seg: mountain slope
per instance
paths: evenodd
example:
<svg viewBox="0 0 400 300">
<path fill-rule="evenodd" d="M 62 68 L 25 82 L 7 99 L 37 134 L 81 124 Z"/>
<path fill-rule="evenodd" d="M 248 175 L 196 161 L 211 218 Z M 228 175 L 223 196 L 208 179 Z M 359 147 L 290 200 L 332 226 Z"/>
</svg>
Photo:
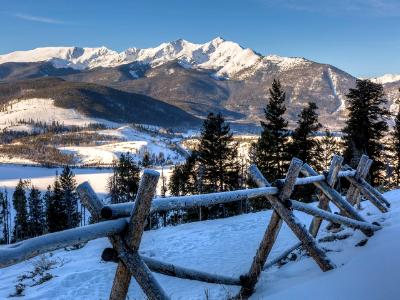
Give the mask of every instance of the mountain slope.
<svg viewBox="0 0 400 300">
<path fill-rule="evenodd" d="M 141 123 L 168 127 L 195 126 L 199 125 L 200 120 L 178 108 L 161 101 L 143 95 L 126 92 L 95 84 L 89 83 L 82 83 L 66 81 L 58 78 L 43 78 L 39 79 L 12 82 L 8 83 L 0 83 L 0 103 L 6 105 L 12 101 L 17 101 L 23 99 L 53 99 L 55 106 L 68 109 L 73 109 L 82 114 L 90 117 L 106 119 L 110 121 L 119 122 Z"/>
<path fill-rule="evenodd" d="M 50 76 L 56 76 L 69 81 L 78 82 L 96 83 L 128 92 L 143 94 L 176 106 L 198 117 L 204 117 L 210 112 L 221 111 L 231 122 L 255 126 L 263 116 L 263 110 L 268 100 L 268 90 L 274 78 L 280 79 L 287 95 L 287 117 L 293 127 L 301 109 L 310 101 L 316 102 L 319 108 L 320 120 L 325 126 L 338 131 L 343 127 L 346 114 L 346 95 L 349 88 L 354 87 L 356 78 L 349 74 L 328 64 L 322 64 L 298 57 L 283 57 L 275 55 L 264 56 L 250 49 L 243 48 L 236 43 L 217 38 L 204 44 L 196 44 L 181 39 L 147 49 L 131 48 L 118 53 L 104 47 L 96 48 L 62 47 L 40 48 L 28 51 L 19 51 L 0 56 L 0 80 L 5 81 Z M 385 87 L 391 107 L 397 98 L 396 82 L 385 83 Z"/>
</svg>

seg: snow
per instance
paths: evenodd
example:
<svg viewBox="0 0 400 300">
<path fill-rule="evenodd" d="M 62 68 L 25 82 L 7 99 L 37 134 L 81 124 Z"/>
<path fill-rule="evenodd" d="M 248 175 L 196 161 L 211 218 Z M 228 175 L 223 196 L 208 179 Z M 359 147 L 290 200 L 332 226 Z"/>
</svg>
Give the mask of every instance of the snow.
<svg viewBox="0 0 400 300">
<path fill-rule="evenodd" d="M 79 155 L 79 162 L 83 164 L 92 164 L 96 163 L 101 164 L 110 164 L 123 153 L 129 152 L 137 163 L 138 162 L 143 159 L 143 155 L 147 152 L 151 155 L 153 154 L 157 156 L 163 153 L 166 160 L 175 163 L 181 162 L 185 158 L 171 148 L 171 140 L 167 138 L 163 138 L 158 135 L 151 135 L 134 129 L 134 128 L 127 126 L 123 126 L 118 128 L 110 129 L 99 131 L 100 134 L 117 137 L 124 140 L 123 142 L 117 142 L 109 143 L 97 146 L 76 146 L 60 147 L 59 149 L 64 152 L 71 154 L 73 153 Z"/>
<path fill-rule="evenodd" d="M 31 98 L 33 99 L 19 100 L 13 100 L 8 103 L 4 110 L 0 111 L 0 129 L 16 129 L 29 131 L 32 129 L 28 127 L 16 127 L 19 121 L 23 120 L 27 121 L 31 120 L 45 122 L 49 124 L 54 121 L 58 121 L 67 125 L 85 126 L 91 123 L 101 123 L 110 126 L 116 124 L 109 121 L 101 119 L 88 117 L 80 113 L 73 109 L 68 109 L 54 106 L 54 99 Z"/>
<path fill-rule="evenodd" d="M 60 147 L 59 149 L 66 153 L 78 155 L 78 163 L 83 164 L 110 164 L 122 153 L 130 152 L 137 163 L 142 158 L 145 152 L 158 156 L 162 152 L 166 160 L 175 163 L 182 161 L 183 157 L 172 148 L 173 142 L 169 139 L 156 134 L 152 135 L 125 125 L 98 118 L 92 118 L 84 115 L 73 109 L 67 109 L 54 106 L 54 100 L 34 98 L 35 99 L 17 100 L 10 101 L 0 113 L 0 130 L 2 129 L 31 132 L 35 129 L 28 125 L 20 124 L 21 120 L 29 121 L 31 119 L 36 122 L 43 122 L 50 124 L 54 121 L 67 125 L 84 126 L 93 123 L 100 123 L 105 125 L 111 129 L 99 131 L 100 134 L 117 137 L 122 141 L 120 142 L 110 142 L 97 146 L 80 146 Z M 0 155 L 0 162 L 13 163 L 33 163 L 31 160 L 5 155 Z"/>
<path fill-rule="evenodd" d="M 51 61 L 55 67 L 60 68 L 70 67 L 76 69 L 82 69 L 100 67 L 111 67 L 133 62 L 139 62 L 156 66 L 176 59 L 185 68 L 193 68 L 211 69 L 216 71 L 216 77 L 227 78 L 237 76 L 244 79 L 249 73 L 242 74 L 243 71 L 250 71 L 250 74 L 266 65 L 271 64 L 276 66 L 282 70 L 286 70 L 309 63 L 303 58 L 295 58 L 272 55 L 264 57 L 248 48 L 244 48 L 236 43 L 218 37 L 203 44 L 197 44 L 181 39 L 167 43 L 163 43 L 156 47 L 152 48 L 129 48 L 119 53 L 105 47 L 95 48 L 63 47 L 52 47 L 38 48 L 26 51 L 18 51 L 7 54 L 0 55 L 0 63 L 11 62 L 28 62 Z M 135 72 L 130 73 L 135 79 Z"/>
<path fill-rule="evenodd" d="M 378 299 L 398 299 L 400 288 L 397 282 L 400 271 L 400 260 L 398 256 L 400 249 L 400 241 L 397 237 L 400 231 L 400 189 L 384 194 L 393 203 L 389 213 L 383 214 L 379 212 L 370 204 L 362 202 L 363 209 L 360 213 L 371 222 L 378 221 L 383 227 L 362 247 L 354 246 L 366 237 L 359 231 L 346 229 L 341 233 L 347 233 L 351 235 L 348 239 L 319 244 L 323 247 L 330 250 L 327 254 L 337 268 L 324 274 L 310 257 L 303 256 L 280 267 L 275 266 L 263 272 L 252 299 Z M 223 219 L 197 222 L 145 232 L 140 249 L 141 254 L 167 262 L 190 268 L 230 276 L 238 276 L 247 271 L 270 218 L 271 210 Z M 62 260 L 64 264 L 50 271 L 56 277 L 44 284 L 32 287 L 27 286 L 24 299 L 107 299 L 117 264 L 101 262 L 100 257 L 102 250 L 110 245 L 106 239 L 98 239 L 87 244 L 84 248 L 74 251 L 59 250 L 54 252 L 52 258 Z M 205 299 L 205 292 L 209 292 L 209 299 L 225 299 L 239 291 L 237 287 L 216 285 L 178 279 L 156 274 L 155 276 L 172 299 Z M 33 269 L 31 260 L 0 270 L 0 298 L 5 298 L 14 291 L 17 276 Z M 0 169 L 0 186 L 4 184 L 5 180 L 18 179 L 21 173 L 33 176 L 40 180 L 47 176 L 49 170 L 38 168 L 16 169 L 9 166 L 9 171 Z M 275 257 L 298 241 L 284 224 L 269 257 Z M 102 193 L 103 183 L 99 178 L 94 178 L 95 172 L 82 170 L 78 176 L 89 178 L 96 191 Z M 129 292 L 129 299 L 145 299 L 137 284 L 133 280 Z M 303 224 L 309 224 L 311 217 L 296 211 L 296 216 Z M 328 235 L 324 222 L 319 238 Z M 105 176 L 104 172 L 96 175 Z"/>
<path fill-rule="evenodd" d="M 400 74 L 386 74 L 384 75 L 379 77 L 371 78 L 371 81 L 382 84 L 390 83 L 398 81 L 400 81 Z"/>
</svg>

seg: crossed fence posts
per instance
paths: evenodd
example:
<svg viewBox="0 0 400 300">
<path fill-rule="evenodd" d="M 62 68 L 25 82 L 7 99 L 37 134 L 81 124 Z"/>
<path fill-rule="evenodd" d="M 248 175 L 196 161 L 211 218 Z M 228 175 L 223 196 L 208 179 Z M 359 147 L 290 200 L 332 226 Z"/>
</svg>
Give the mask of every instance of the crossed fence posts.
<svg viewBox="0 0 400 300">
<path fill-rule="evenodd" d="M 258 187 L 253 189 L 199 195 L 153 199 L 160 173 L 150 170 L 145 170 L 141 178 L 137 195 L 134 202 L 104 206 L 87 181 L 77 187 L 77 191 L 83 204 L 91 214 L 95 224 L 50 234 L 31 239 L 0 249 L 0 269 L 47 252 L 85 241 L 107 236 L 112 246 L 104 250 L 102 257 L 119 263 L 118 264 L 109 299 L 121 300 L 126 298 L 131 279 L 133 276 L 149 299 L 169 299 L 168 295 L 154 277 L 152 271 L 171 276 L 211 283 L 241 286 L 240 292 L 233 299 L 246 299 L 253 294 L 261 272 L 286 257 L 297 248 L 302 247 L 324 272 L 336 268 L 315 240 L 321 225 L 322 220 L 326 220 L 360 230 L 369 237 L 382 227 L 376 222 L 371 224 L 358 214 L 353 205 L 357 203 L 362 195 L 382 212 L 387 212 L 390 204 L 381 193 L 364 180 L 372 162 L 366 155 L 362 157 L 356 171 L 346 165 L 342 167 L 343 158 L 335 155 L 326 176 L 320 175 L 299 159 L 293 158 L 285 178 L 277 181 L 277 187 L 271 186 L 254 164 L 249 169 L 249 174 Z M 269 223 L 248 271 L 238 278 L 207 273 L 178 266 L 140 255 L 138 251 L 148 215 L 152 212 L 193 207 L 198 207 L 244 200 L 262 196 L 270 202 L 273 210 Z M 267 260 L 284 221 L 300 241 L 275 258 Z M 319 202 L 317 207 L 290 199 L 295 185 L 314 184 L 318 189 Z M 345 200 L 334 188 L 335 181 L 344 176 L 351 184 Z M 294 215 L 293 210 L 297 210 L 314 216 L 308 230 Z M 329 201 L 338 207 L 341 213 L 340 215 L 330 212 Z M 306 177 L 298 177 L 301 173 Z"/>
</svg>

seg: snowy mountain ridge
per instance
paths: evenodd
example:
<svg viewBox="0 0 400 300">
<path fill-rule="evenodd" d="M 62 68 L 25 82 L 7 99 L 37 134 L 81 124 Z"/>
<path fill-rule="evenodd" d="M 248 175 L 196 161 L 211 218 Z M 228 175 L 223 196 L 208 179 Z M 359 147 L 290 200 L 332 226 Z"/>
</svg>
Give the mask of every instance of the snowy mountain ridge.
<svg viewBox="0 0 400 300">
<path fill-rule="evenodd" d="M 62 68 L 70 67 L 77 70 L 90 69 L 98 67 L 112 67 L 133 62 L 139 62 L 156 66 L 174 60 L 178 60 L 187 67 L 217 70 L 216 75 L 227 77 L 234 76 L 245 70 L 250 70 L 251 74 L 261 68 L 274 66 L 280 70 L 287 70 L 310 62 L 306 59 L 297 57 L 293 58 L 274 55 L 263 56 L 248 48 L 244 48 L 236 43 L 218 37 L 203 44 L 196 44 L 182 39 L 162 44 L 154 48 L 129 48 L 119 53 L 105 47 L 93 48 L 67 47 L 50 47 L 38 48 L 26 51 L 16 51 L 8 54 L 0 55 L 0 64 L 8 62 L 28 62 L 51 61 L 55 67 Z"/>
<path fill-rule="evenodd" d="M 398 81 L 400 81 L 400 74 L 386 74 L 384 75 L 379 77 L 371 78 L 371 82 L 372 81 L 376 83 L 383 84 L 390 83 Z"/>
</svg>

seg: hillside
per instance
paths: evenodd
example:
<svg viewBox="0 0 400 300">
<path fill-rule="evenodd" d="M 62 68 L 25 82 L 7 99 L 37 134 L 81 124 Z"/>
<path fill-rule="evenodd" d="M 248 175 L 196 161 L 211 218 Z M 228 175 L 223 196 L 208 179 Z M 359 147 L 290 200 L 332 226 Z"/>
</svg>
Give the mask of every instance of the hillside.
<svg viewBox="0 0 400 300">
<path fill-rule="evenodd" d="M 263 272 L 255 293 L 251 299 L 322 299 L 326 300 L 349 299 L 371 300 L 380 299 L 396 300 L 400 291 L 397 283 L 400 267 L 400 261 L 396 258 L 400 249 L 400 244 L 396 238 L 400 230 L 400 203 L 398 199 L 400 191 L 392 191 L 384 195 L 393 203 L 390 212 L 383 215 L 370 205 L 364 202 L 361 213 L 369 221 L 377 221 L 384 226 L 362 247 L 354 246 L 366 237 L 358 231 L 346 229 L 340 233 L 348 233 L 350 238 L 329 242 L 320 241 L 320 245 L 325 249 L 337 268 L 324 274 L 311 258 L 298 251 L 296 257 L 281 266 L 276 266 Z M 190 268 L 231 276 L 238 276 L 247 270 L 270 217 L 271 211 L 247 214 L 230 218 L 192 223 L 145 232 L 140 250 L 145 255 Z M 49 281 L 39 285 L 31 286 L 31 280 L 26 279 L 25 299 L 107 299 L 111 286 L 116 264 L 101 262 L 100 257 L 102 250 L 110 245 L 106 239 L 100 239 L 88 243 L 84 248 L 74 251 L 59 250 L 54 252 L 51 259 L 57 262 L 51 272 L 55 277 Z M 177 279 L 155 274 L 171 299 L 226 299 L 237 291 L 236 287 L 221 286 Z M 17 277 L 33 269 L 35 259 L 1 270 L 0 279 L 3 284 L 0 290 L 0 297 L 6 298 L 9 294 L 14 292 Z M 270 256 L 275 256 L 297 241 L 289 229 L 284 224 Z M 129 299 L 145 299 L 134 280 L 129 291 Z M 296 212 L 298 219 L 307 224 L 311 218 L 307 215 Z M 324 228 L 319 237 L 330 235 Z"/>
<path fill-rule="evenodd" d="M 52 99 L 56 107 L 73 110 L 88 117 L 105 119 L 109 121 L 127 123 L 140 123 L 168 127 L 185 127 L 196 126 L 200 124 L 200 120 L 178 108 L 166 103 L 144 95 L 127 92 L 91 83 L 82 83 L 66 81 L 58 78 L 42 78 L 36 79 L 0 83 L 0 103 L 5 107 L 11 103 L 25 99 Z M 30 116 L 34 119 L 34 115 Z M 57 120 L 61 122 L 64 120 Z"/>
<path fill-rule="evenodd" d="M 287 117 L 293 127 L 301 109 L 310 101 L 316 102 L 319 108 L 320 120 L 325 126 L 335 130 L 341 130 L 347 113 L 345 96 L 350 88 L 354 87 L 356 78 L 350 74 L 331 65 L 316 62 L 300 57 L 286 57 L 275 55 L 262 55 L 249 48 L 245 48 L 234 42 L 216 38 L 203 44 L 197 44 L 182 39 L 165 43 L 153 48 L 129 48 L 119 53 L 107 48 L 54 47 L 38 48 L 27 51 L 18 51 L 0 56 L 0 81 L 19 80 L 49 76 L 55 76 L 74 82 L 95 83 L 132 93 L 139 93 L 178 107 L 194 116 L 205 117 L 209 112 L 221 111 L 231 122 L 258 126 L 268 99 L 268 90 L 274 78 L 280 79 L 287 95 Z M 394 75 L 387 75 L 373 80 L 384 83 L 389 100 L 389 106 L 393 105 L 398 96 L 398 77 Z"/>
</svg>

